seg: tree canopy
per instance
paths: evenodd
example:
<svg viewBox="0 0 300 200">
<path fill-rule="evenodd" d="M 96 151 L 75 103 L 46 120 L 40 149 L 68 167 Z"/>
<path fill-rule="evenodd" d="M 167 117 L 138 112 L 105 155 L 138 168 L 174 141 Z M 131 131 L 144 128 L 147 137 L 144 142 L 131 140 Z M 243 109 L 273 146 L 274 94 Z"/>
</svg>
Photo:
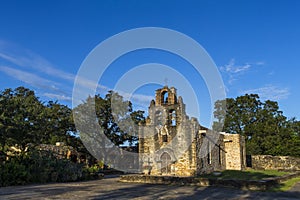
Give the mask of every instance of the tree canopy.
<svg viewBox="0 0 300 200">
<path fill-rule="evenodd" d="M 300 156 L 300 122 L 293 118 L 288 120 L 279 109 L 278 102 L 267 100 L 262 102 L 257 94 L 247 94 L 234 98 L 228 98 L 225 100 L 220 100 L 215 103 L 215 108 L 214 115 L 216 119 L 213 125 L 213 129 L 218 131 L 241 135 L 245 136 L 247 153 L 255 155 L 259 154 L 274 155 L 283 155 Z"/>
<path fill-rule="evenodd" d="M 79 125 L 81 124 L 90 125 L 94 124 L 95 117 L 96 117 L 97 123 L 103 131 L 105 135 L 113 144 L 118 146 L 127 143 L 131 145 L 136 143 L 138 140 L 138 127 L 137 127 L 139 123 L 144 123 L 145 119 L 144 115 L 144 111 L 133 111 L 132 104 L 130 101 L 125 101 L 121 95 L 110 90 L 103 99 L 100 95 L 95 95 L 95 97 L 88 97 L 86 101 L 74 108 L 74 112 L 79 113 L 78 117 L 78 121 Z M 92 138 L 98 138 L 91 135 L 93 134 L 100 135 L 100 133 L 96 131 L 97 127 L 81 127 L 80 130 L 82 130 Z M 95 110 L 95 116 L 89 116 Z"/>
<path fill-rule="evenodd" d="M 75 126 L 73 118 L 73 112 L 80 110 L 85 112 L 89 112 L 89 105 L 95 105 L 96 119 L 99 124 L 104 130 L 106 137 L 116 145 L 128 144 L 131 145 L 137 144 L 138 139 L 137 134 L 138 127 L 136 127 L 138 123 L 143 123 L 145 119 L 143 115 L 144 111 L 133 111 L 131 101 L 123 101 L 123 97 L 116 93 L 109 91 L 103 99 L 99 94 L 94 97 L 90 97 L 83 103 L 79 105 L 73 110 L 67 106 L 59 103 L 55 101 L 43 102 L 35 95 L 34 91 L 24 87 L 19 87 L 15 89 L 6 89 L 0 92 L 0 151 L 8 147 L 17 145 L 20 149 L 24 150 L 28 144 L 36 145 L 41 144 L 54 144 L 59 141 L 76 148 L 85 151 Z M 113 101 L 114 108 L 111 106 Z"/>
<path fill-rule="evenodd" d="M 32 90 L 23 87 L 19 87 L 13 90 L 11 89 L 6 89 L 0 93 L 0 143 L 1 148 L 18 145 L 23 151 L 28 143 L 35 145 L 35 144 L 48 143 L 52 144 L 58 141 L 66 142 L 66 144 L 70 142 L 70 132 L 75 130 L 74 124 L 72 120 L 72 110 L 64 105 L 51 101 L 45 104 L 39 100 L 39 99 Z"/>
<path fill-rule="evenodd" d="M 74 125 L 73 112 L 80 112 L 84 113 L 91 112 L 92 106 L 95 112 L 95 116 L 88 118 L 84 116 L 78 119 L 87 124 L 91 124 L 86 132 L 95 139 L 99 138 L 99 132 L 95 131 L 100 126 L 106 138 L 113 144 L 117 146 L 124 145 L 136 145 L 138 142 L 138 124 L 145 123 L 144 112 L 139 110 L 134 111 L 131 102 L 124 100 L 122 96 L 110 90 L 103 98 L 98 94 L 93 97 L 89 97 L 84 102 L 73 109 L 54 101 L 43 102 L 35 95 L 34 91 L 24 87 L 19 87 L 15 89 L 6 89 L 0 92 L 0 151 L 8 147 L 18 145 L 21 149 L 25 149 L 26 145 L 30 143 L 34 145 L 43 144 L 54 144 L 58 141 L 63 142 L 76 148 L 86 151 L 78 135 L 78 131 Z M 268 100 L 262 102 L 257 94 L 247 94 L 234 98 L 228 98 L 224 100 L 220 100 L 215 103 L 215 108 L 214 115 L 216 119 L 213 125 L 213 130 L 235 134 L 240 134 L 245 136 L 247 153 L 252 154 L 287 155 L 296 156 L 300 156 L 300 122 L 295 118 L 287 119 L 280 110 L 277 102 Z M 97 127 L 91 126 L 97 123 Z"/>
</svg>

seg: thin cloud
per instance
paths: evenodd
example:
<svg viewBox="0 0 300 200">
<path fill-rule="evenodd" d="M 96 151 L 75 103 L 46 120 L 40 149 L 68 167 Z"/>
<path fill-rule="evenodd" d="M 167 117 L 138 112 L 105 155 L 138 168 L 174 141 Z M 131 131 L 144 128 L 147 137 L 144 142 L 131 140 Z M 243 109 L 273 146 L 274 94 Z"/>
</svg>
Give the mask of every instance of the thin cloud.
<svg viewBox="0 0 300 200">
<path fill-rule="evenodd" d="M 220 68 L 221 72 L 225 73 L 228 77 L 228 84 L 231 85 L 236 81 L 238 81 L 240 77 L 248 71 L 254 66 L 260 66 L 264 65 L 264 62 L 261 61 L 253 63 L 246 63 L 242 65 L 238 65 L 235 63 L 235 59 L 232 58 L 229 62 L 229 63 L 223 66 L 220 66 Z"/>
<path fill-rule="evenodd" d="M 252 89 L 243 91 L 242 94 L 257 94 L 259 95 L 261 99 L 268 100 L 272 100 L 277 101 L 285 99 L 287 99 L 290 94 L 290 92 L 288 88 L 281 88 L 277 86 L 271 85 L 267 85 L 260 88 Z"/>
<path fill-rule="evenodd" d="M 0 66 L 0 71 L 1 71 L 10 76 L 16 79 L 33 86 L 41 89 L 45 89 L 55 91 L 59 91 L 59 88 L 56 86 L 58 85 L 57 83 L 47 79 L 42 78 L 34 74 L 24 71 L 16 69 L 9 67 L 4 66 Z"/>
<path fill-rule="evenodd" d="M 261 61 L 254 63 L 259 66 L 264 65 L 265 65 L 265 62 Z"/>
<path fill-rule="evenodd" d="M 67 101 L 71 102 L 72 100 L 73 99 L 69 96 L 57 94 L 51 93 L 44 93 L 43 96 L 53 99 L 58 100 Z"/>
<path fill-rule="evenodd" d="M 155 98 L 153 96 L 138 94 L 132 94 L 120 91 L 116 91 L 121 95 L 122 95 L 124 99 L 129 100 L 133 102 L 138 106 L 146 108 L 149 106 L 151 100 Z"/>
<path fill-rule="evenodd" d="M 273 76 L 275 73 L 273 70 L 267 74 L 270 76 Z"/>
<path fill-rule="evenodd" d="M 55 98 L 59 100 L 70 101 L 72 100 L 70 96 L 67 91 L 63 91 L 57 87 L 62 85 L 56 81 L 54 81 L 40 77 L 37 73 L 42 73 L 51 77 L 58 78 L 65 80 L 71 83 L 73 83 L 75 79 L 78 85 L 79 84 L 84 93 L 92 88 L 96 88 L 96 92 L 103 94 L 114 89 L 99 84 L 84 77 L 81 77 L 58 69 L 46 59 L 35 53 L 30 50 L 26 49 L 14 44 L 1 40 L 0 41 L 0 58 L 19 67 L 22 67 L 22 69 L 34 70 L 35 74 L 22 70 L 4 66 L 0 67 L 0 71 L 2 71 L 8 75 L 14 78 L 30 85 L 37 88 L 46 90 L 52 92 L 47 92 L 43 93 L 44 96 L 50 98 Z M 134 103 L 140 106 L 147 107 L 149 103 L 154 97 L 140 94 L 130 94 L 125 92 L 119 91 L 115 91 L 124 97 L 124 99 L 130 100 Z"/>
<path fill-rule="evenodd" d="M 18 66 L 23 67 L 34 69 L 44 73 L 48 75 L 53 76 L 64 79 L 65 80 L 71 80 L 73 81 L 75 77 L 73 74 L 64 72 L 64 71 L 58 69 L 47 60 L 42 57 L 39 55 L 29 50 L 10 43 L 4 41 L 0 41 L 0 58 L 1 58 L 14 64 Z"/>
<path fill-rule="evenodd" d="M 231 74 L 235 74 L 244 72 L 250 69 L 251 65 L 247 63 L 248 64 L 238 66 L 238 65 L 235 64 L 235 59 L 231 59 L 228 64 L 225 65 L 220 67 L 221 71 L 223 71 Z"/>
</svg>

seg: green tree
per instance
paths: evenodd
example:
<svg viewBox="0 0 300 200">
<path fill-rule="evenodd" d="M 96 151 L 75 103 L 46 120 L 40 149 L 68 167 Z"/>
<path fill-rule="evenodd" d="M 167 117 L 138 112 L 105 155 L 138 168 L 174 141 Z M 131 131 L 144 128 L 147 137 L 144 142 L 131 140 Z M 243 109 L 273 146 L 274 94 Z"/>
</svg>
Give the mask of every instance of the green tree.
<svg viewBox="0 0 300 200">
<path fill-rule="evenodd" d="M 137 142 L 137 124 L 142 123 L 146 120 L 143 115 L 144 111 L 133 111 L 132 107 L 132 103 L 129 101 L 124 101 L 123 97 L 117 93 L 112 92 L 114 91 L 109 91 L 103 99 L 99 94 L 94 97 L 90 97 L 83 103 L 74 108 L 74 112 L 81 113 L 78 115 L 78 120 L 79 124 L 94 124 L 95 120 L 97 121 L 106 137 L 114 144 L 118 146 L 123 144 L 127 142 L 131 144 Z M 96 127 L 81 127 L 80 130 L 84 130 L 89 129 L 90 132 L 94 132 L 93 134 L 99 135 L 99 132 L 95 133 Z M 97 112 L 92 116 L 89 115 L 94 111 Z M 92 118 L 95 117 L 96 119 Z"/>
<path fill-rule="evenodd" d="M 7 145 L 11 146 L 14 145 L 19 145 L 21 149 L 25 148 L 26 144 L 31 143 L 39 143 L 41 134 L 41 122 L 43 118 L 43 105 L 35 95 L 33 91 L 23 87 L 19 87 L 14 90 L 8 89 L 4 90 L 0 95 L 0 111 L 1 115 L 0 120 L 1 146 L 4 147 Z"/>
<path fill-rule="evenodd" d="M 124 100 L 122 96 L 109 90 L 107 95 L 103 98 L 99 95 L 92 97 L 88 97 L 85 102 L 79 105 L 75 108 L 73 110 L 75 117 L 76 127 L 80 133 L 80 137 L 87 149 L 93 156 L 107 164 L 112 164 L 117 162 L 121 159 L 111 155 L 121 156 L 121 149 L 115 146 L 128 145 L 132 145 L 137 143 L 138 139 L 137 133 L 138 129 L 137 125 L 145 121 L 142 111 L 133 111 L 131 102 Z"/>
<path fill-rule="evenodd" d="M 60 104 L 57 102 L 49 101 L 46 105 L 44 109 L 45 109 L 44 118 L 43 124 L 45 132 L 43 139 L 44 144 L 45 143 L 49 143 L 54 144 L 59 141 L 64 142 L 67 146 L 71 143 L 70 139 L 75 138 L 74 136 L 76 132 L 75 127 L 73 120 L 72 109 L 64 105 Z"/>
<path fill-rule="evenodd" d="M 24 150 L 27 144 L 30 143 L 34 145 L 44 143 L 54 143 L 61 140 L 67 144 L 72 142 L 72 140 L 76 138 L 71 135 L 76 132 L 72 118 L 72 110 L 64 105 L 51 101 L 44 105 L 35 94 L 34 91 L 24 87 L 19 87 L 13 90 L 11 89 L 6 89 L 0 93 L 0 146 L 3 150 L 4 147 L 17 145 Z"/>
<path fill-rule="evenodd" d="M 289 122 L 280 110 L 277 102 L 268 100 L 264 102 L 260 101 L 259 96 L 255 94 L 246 95 L 235 98 L 229 98 L 225 100 L 220 100 L 215 103 L 215 108 L 214 115 L 217 120 L 213 123 L 213 129 L 234 134 L 240 134 L 245 136 L 246 142 L 247 153 L 252 154 L 286 155 L 297 155 L 300 153 L 296 153 L 296 145 L 298 141 L 298 136 L 295 132 L 299 131 L 297 122 Z"/>
</svg>

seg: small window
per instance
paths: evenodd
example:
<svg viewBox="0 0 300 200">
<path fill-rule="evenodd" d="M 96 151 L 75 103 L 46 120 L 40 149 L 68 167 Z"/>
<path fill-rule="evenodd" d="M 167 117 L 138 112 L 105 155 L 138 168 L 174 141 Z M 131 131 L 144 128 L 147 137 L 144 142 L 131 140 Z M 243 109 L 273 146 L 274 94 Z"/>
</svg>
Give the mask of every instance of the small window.
<svg viewBox="0 0 300 200">
<path fill-rule="evenodd" d="M 162 135 L 162 141 L 164 142 L 168 142 L 168 140 L 167 135 Z"/>
<path fill-rule="evenodd" d="M 169 118 L 171 123 L 171 126 L 176 126 L 177 125 L 176 120 L 176 111 L 175 110 L 171 110 L 169 114 Z"/>
<path fill-rule="evenodd" d="M 222 165 L 222 153 L 220 145 L 219 147 L 219 155 L 218 160 L 219 158 L 219 164 Z"/>
<path fill-rule="evenodd" d="M 244 160 L 244 151 L 242 145 L 241 148 L 241 162 L 243 166 L 245 165 Z"/>
<path fill-rule="evenodd" d="M 209 142 L 207 144 L 207 163 L 210 164 L 211 164 L 211 160 L 212 162 L 211 157 L 211 150 Z"/>
<path fill-rule="evenodd" d="M 168 102 L 168 91 L 167 93 L 166 91 L 162 93 L 162 99 L 161 99 L 163 104 L 167 104 Z"/>
<path fill-rule="evenodd" d="M 204 164 L 203 165 L 204 161 L 202 157 L 200 160 L 200 168 L 202 169 L 203 168 Z"/>
</svg>

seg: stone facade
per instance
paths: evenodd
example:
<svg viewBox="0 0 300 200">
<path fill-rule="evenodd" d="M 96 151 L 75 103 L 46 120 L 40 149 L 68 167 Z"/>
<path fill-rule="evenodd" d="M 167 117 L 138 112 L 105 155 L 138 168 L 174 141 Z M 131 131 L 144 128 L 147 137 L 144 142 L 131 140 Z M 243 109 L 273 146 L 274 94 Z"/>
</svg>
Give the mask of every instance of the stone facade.
<svg viewBox="0 0 300 200">
<path fill-rule="evenodd" d="M 169 88 L 166 86 L 156 91 L 156 99 L 151 101 L 149 108 L 148 116 L 146 120 L 146 126 L 139 126 L 139 156 L 140 164 L 145 174 L 158 175 L 194 176 L 200 174 L 207 173 L 218 170 L 231 169 L 242 170 L 245 166 L 245 145 L 244 138 L 239 135 L 232 135 L 213 131 L 200 125 L 196 118 L 189 118 L 185 111 L 185 105 L 180 95 L 177 99 L 177 90 L 173 87 Z"/>
<path fill-rule="evenodd" d="M 295 171 L 300 170 L 300 158 L 289 156 L 280 156 L 262 155 L 251 155 L 250 157 L 250 161 L 249 165 L 254 169 L 274 170 L 286 170 Z"/>
<path fill-rule="evenodd" d="M 245 168 L 246 166 L 246 156 L 245 141 L 244 137 L 238 134 L 230 134 L 222 133 L 224 136 L 223 143 L 224 141 L 224 147 L 226 150 L 226 169 L 231 170 L 241 170 Z"/>
</svg>

